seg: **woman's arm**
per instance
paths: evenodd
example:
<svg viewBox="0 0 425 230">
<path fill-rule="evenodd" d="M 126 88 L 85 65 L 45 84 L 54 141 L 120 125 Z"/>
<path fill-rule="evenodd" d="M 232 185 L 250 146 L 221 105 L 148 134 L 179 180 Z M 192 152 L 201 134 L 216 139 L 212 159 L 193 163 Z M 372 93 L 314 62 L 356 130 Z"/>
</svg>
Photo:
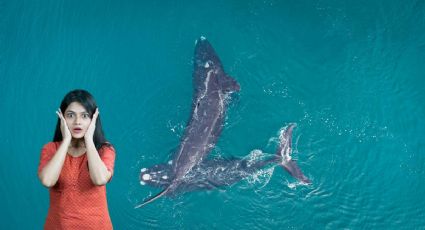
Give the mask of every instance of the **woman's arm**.
<svg viewBox="0 0 425 230">
<path fill-rule="evenodd" d="M 55 185 L 58 179 L 64 163 L 70 142 L 66 142 L 64 140 L 52 158 L 40 172 L 39 174 L 39 178 L 42 184 L 46 187 L 51 187 Z"/>
<path fill-rule="evenodd" d="M 38 176 L 42 184 L 47 187 L 51 187 L 55 185 L 58 179 L 64 163 L 69 145 L 70 145 L 72 137 L 64 118 L 60 110 L 60 109 L 56 112 L 61 121 L 61 129 L 63 140 L 60 146 L 52 158 L 40 172 Z"/>
<path fill-rule="evenodd" d="M 112 175 L 111 171 L 108 171 L 105 165 L 101 159 L 93 141 L 93 136 L 94 134 L 96 121 L 99 113 L 98 109 L 96 109 L 91 122 L 87 131 L 84 137 L 86 147 L 89 170 L 90 177 L 93 183 L 98 186 L 104 185 L 108 182 Z"/>
<path fill-rule="evenodd" d="M 112 173 L 107 169 L 105 165 L 101 159 L 97 150 L 96 149 L 94 144 L 92 140 L 88 140 L 87 142 L 86 140 L 87 160 L 88 158 L 89 171 L 90 177 L 93 183 L 98 186 L 104 185 L 108 182 L 112 175 Z"/>
</svg>

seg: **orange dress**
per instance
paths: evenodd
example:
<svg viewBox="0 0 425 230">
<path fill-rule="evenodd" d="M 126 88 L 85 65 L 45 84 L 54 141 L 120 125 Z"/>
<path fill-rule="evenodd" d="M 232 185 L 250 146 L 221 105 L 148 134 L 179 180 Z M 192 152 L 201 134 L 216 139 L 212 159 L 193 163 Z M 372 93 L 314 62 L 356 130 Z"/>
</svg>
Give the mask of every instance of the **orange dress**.
<svg viewBox="0 0 425 230">
<path fill-rule="evenodd" d="M 60 175 L 56 184 L 49 189 L 50 197 L 50 205 L 44 228 L 45 229 L 94 229 L 98 230 L 102 229 L 113 229 L 107 205 L 106 192 L 106 186 L 97 186 L 93 184 L 90 178 L 87 158 L 86 153 L 78 157 L 73 157 L 67 154 Z M 55 154 L 61 143 L 59 142 L 49 142 L 42 148 L 38 171 L 39 173 Z M 115 150 L 111 147 L 102 147 L 98 152 L 107 169 L 113 174 L 114 163 L 115 159 Z"/>
</svg>

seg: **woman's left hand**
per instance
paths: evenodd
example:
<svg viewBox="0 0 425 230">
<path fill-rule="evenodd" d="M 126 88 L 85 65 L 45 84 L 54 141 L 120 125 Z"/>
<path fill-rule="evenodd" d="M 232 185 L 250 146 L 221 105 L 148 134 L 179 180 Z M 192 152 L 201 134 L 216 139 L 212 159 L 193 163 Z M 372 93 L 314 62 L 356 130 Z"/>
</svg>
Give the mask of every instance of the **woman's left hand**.
<svg viewBox="0 0 425 230">
<path fill-rule="evenodd" d="M 89 140 L 93 140 L 94 133 L 96 126 L 96 122 L 98 117 L 99 111 L 97 107 L 95 112 L 96 113 L 94 113 L 90 124 L 86 132 L 84 137 L 86 141 Z"/>
</svg>

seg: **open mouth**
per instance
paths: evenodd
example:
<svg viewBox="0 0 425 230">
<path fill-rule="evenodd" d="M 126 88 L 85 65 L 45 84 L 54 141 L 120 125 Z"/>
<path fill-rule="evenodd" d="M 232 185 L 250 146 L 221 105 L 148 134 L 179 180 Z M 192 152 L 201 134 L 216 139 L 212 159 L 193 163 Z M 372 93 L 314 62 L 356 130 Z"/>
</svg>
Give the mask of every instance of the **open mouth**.
<svg viewBox="0 0 425 230">
<path fill-rule="evenodd" d="M 82 129 L 80 128 L 75 128 L 72 130 L 76 133 L 82 132 Z"/>
</svg>

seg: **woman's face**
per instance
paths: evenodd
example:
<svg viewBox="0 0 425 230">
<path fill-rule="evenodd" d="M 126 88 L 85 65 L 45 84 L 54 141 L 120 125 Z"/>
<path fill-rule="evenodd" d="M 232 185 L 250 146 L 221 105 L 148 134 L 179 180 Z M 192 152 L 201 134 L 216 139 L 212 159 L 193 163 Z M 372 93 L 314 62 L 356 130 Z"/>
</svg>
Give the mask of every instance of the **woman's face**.
<svg viewBox="0 0 425 230">
<path fill-rule="evenodd" d="M 64 113 L 64 116 L 69 129 L 71 133 L 73 138 L 78 139 L 83 138 L 90 124 L 91 120 L 89 113 L 86 110 L 80 103 L 76 102 L 72 102 L 67 108 Z"/>
</svg>

